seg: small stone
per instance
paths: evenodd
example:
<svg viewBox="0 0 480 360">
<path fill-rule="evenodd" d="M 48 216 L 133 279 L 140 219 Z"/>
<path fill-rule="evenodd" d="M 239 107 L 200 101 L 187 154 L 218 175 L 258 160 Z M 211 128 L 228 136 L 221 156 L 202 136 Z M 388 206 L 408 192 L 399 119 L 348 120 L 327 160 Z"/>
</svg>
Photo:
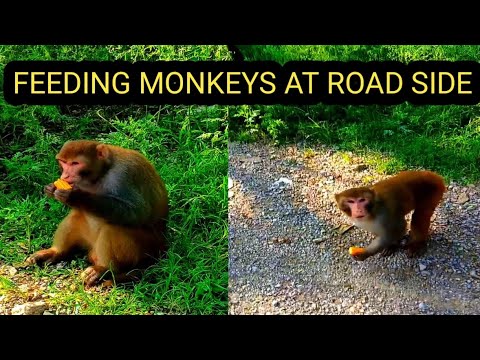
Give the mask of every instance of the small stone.
<svg viewBox="0 0 480 360">
<path fill-rule="evenodd" d="M 31 302 L 19 305 L 15 305 L 13 309 L 12 310 L 12 315 L 38 315 L 43 314 L 47 307 L 46 303 L 43 301 L 39 301 L 35 302 Z"/>
<path fill-rule="evenodd" d="M 273 187 L 277 187 L 281 185 L 282 184 L 290 186 L 293 186 L 293 181 L 285 177 L 281 177 L 280 179 L 275 182 L 274 181 Z"/>
<path fill-rule="evenodd" d="M 427 267 L 425 264 L 421 263 L 420 262 L 419 267 L 420 271 L 424 271 Z"/>
<path fill-rule="evenodd" d="M 18 289 L 22 292 L 27 292 L 28 290 L 28 284 L 23 284 L 18 287 Z"/>
<path fill-rule="evenodd" d="M 55 314 L 47 310 L 43 312 L 43 315 L 55 315 Z"/>
<path fill-rule="evenodd" d="M 462 204 L 463 204 L 469 201 L 470 200 L 469 196 L 465 193 L 462 193 L 458 196 L 457 203 Z"/>
<path fill-rule="evenodd" d="M 4 268 L 7 272 L 10 277 L 12 277 L 17 273 L 17 269 L 15 267 L 11 266 L 5 266 Z"/>
<path fill-rule="evenodd" d="M 234 196 L 234 192 L 232 190 L 228 190 L 228 198 L 230 198 Z"/>
<path fill-rule="evenodd" d="M 280 302 L 277 300 L 273 300 L 272 302 L 272 306 L 277 307 L 281 306 L 280 305 Z"/>
<path fill-rule="evenodd" d="M 425 303 L 421 302 L 420 301 L 418 308 L 419 306 L 420 311 L 425 311 L 429 308 L 428 307 Z"/>
<path fill-rule="evenodd" d="M 231 189 L 233 186 L 233 181 L 229 176 L 228 178 L 228 189 Z"/>
<path fill-rule="evenodd" d="M 317 239 L 313 239 L 312 242 L 316 244 L 319 244 L 324 242 L 325 240 L 326 242 L 326 238 L 315 238 Z"/>
</svg>

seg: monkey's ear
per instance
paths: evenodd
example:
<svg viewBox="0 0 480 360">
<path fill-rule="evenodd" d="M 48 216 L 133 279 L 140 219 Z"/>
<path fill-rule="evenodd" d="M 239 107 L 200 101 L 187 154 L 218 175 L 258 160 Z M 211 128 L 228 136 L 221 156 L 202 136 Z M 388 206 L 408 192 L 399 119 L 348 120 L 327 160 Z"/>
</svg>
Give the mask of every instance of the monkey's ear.
<svg viewBox="0 0 480 360">
<path fill-rule="evenodd" d="M 97 158 L 103 160 L 105 160 L 109 158 L 109 151 L 108 147 L 104 144 L 99 144 L 101 145 L 97 145 L 96 149 L 97 153 Z"/>
</svg>

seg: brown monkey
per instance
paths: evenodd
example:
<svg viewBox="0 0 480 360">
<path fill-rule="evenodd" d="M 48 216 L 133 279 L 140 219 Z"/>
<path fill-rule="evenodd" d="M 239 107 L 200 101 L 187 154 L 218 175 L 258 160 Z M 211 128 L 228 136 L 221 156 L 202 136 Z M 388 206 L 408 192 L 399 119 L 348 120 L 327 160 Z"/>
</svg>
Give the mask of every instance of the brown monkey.
<svg viewBox="0 0 480 360">
<path fill-rule="evenodd" d="M 344 212 L 353 222 L 356 226 L 372 233 L 378 237 L 362 251 L 353 251 L 352 256 L 357 260 L 364 260 L 370 256 L 380 252 L 384 255 L 391 255 L 399 246 L 406 229 L 405 215 L 414 210 L 411 221 L 410 238 L 406 246 L 407 254 L 412 256 L 426 246 L 431 218 L 435 209 L 441 200 L 446 189 L 443 178 L 437 174 L 429 171 L 404 171 L 395 176 L 377 183 L 369 187 L 361 187 L 349 189 L 335 195 L 336 202 L 340 210 Z"/>
<path fill-rule="evenodd" d="M 56 188 L 53 183 L 45 186 L 44 190 L 47 196 L 52 197 L 72 208 L 69 214 L 60 224 L 55 233 L 52 247 L 35 253 L 26 260 L 27 264 L 57 262 L 65 258 L 78 248 L 87 249 L 89 259 L 93 264 L 82 273 L 86 286 L 94 285 L 109 269 L 113 273 L 116 283 L 136 279 L 129 271 L 144 268 L 165 252 L 167 246 L 164 236 L 168 211 L 168 197 L 165 185 L 153 166 L 143 155 L 136 151 L 88 140 L 67 141 L 56 157 L 61 170 L 61 179 L 72 185 L 71 189 Z"/>
</svg>

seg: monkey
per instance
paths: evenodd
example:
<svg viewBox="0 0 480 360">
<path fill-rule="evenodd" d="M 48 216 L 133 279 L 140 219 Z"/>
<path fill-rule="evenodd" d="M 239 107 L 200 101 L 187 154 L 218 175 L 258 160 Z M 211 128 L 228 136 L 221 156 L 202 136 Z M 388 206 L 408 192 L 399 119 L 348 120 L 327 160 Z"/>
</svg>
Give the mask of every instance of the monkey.
<svg viewBox="0 0 480 360">
<path fill-rule="evenodd" d="M 406 223 L 405 216 L 413 210 L 410 227 L 410 236 L 405 247 L 407 252 L 407 256 L 412 257 L 419 253 L 425 248 L 428 238 L 431 217 L 442 198 L 446 188 L 443 178 L 439 175 L 430 171 L 403 171 L 394 176 L 376 183 L 371 186 L 352 188 L 336 194 L 335 199 L 338 207 L 345 215 L 349 217 L 356 226 L 376 235 L 375 239 L 365 248 L 357 254 L 351 254 L 355 260 L 362 261 L 378 253 L 384 256 L 388 256 L 394 253 L 400 246 L 400 242 L 406 231 Z"/>
<path fill-rule="evenodd" d="M 57 200 L 71 208 L 69 214 L 62 220 L 54 234 L 52 246 L 48 249 L 38 251 L 27 258 L 26 265 L 55 263 L 65 259 L 79 249 L 88 250 L 88 259 L 93 264 L 84 270 L 81 276 L 87 288 L 103 281 L 103 285 L 110 286 L 114 283 L 107 275 L 113 276 L 115 283 L 138 280 L 135 270 L 143 270 L 166 252 L 168 246 L 165 237 L 167 216 L 169 211 L 167 190 L 164 181 L 144 155 L 137 151 L 89 140 L 73 140 L 65 142 L 56 156 L 62 179 L 70 185 L 71 189 L 57 188 L 53 182 L 44 187 L 44 193 L 49 197 Z"/>
</svg>

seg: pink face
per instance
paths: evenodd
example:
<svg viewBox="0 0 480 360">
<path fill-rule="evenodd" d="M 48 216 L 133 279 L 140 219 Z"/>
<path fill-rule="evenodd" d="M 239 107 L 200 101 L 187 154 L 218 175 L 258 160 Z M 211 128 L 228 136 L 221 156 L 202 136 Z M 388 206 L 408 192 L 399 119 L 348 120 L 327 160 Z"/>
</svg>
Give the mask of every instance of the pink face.
<svg viewBox="0 0 480 360">
<path fill-rule="evenodd" d="M 369 213 L 367 209 L 366 208 L 369 202 L 366 198 L 348 198 L 346 201 L 351 211 L 351 217 L 355 219 L 359 219 L 365 217 Z"/>
<path fill-rule="evenodd" d="M 62 169 L 61 179 L 66 181 L 71 185 L 80 181 L 81 177 L 80 172 L 84 169 L 86 165 L 83 161 L 77 160 L 71 161 L 67 161 L 59 159 L 59 163 Z"/>
</svg>

